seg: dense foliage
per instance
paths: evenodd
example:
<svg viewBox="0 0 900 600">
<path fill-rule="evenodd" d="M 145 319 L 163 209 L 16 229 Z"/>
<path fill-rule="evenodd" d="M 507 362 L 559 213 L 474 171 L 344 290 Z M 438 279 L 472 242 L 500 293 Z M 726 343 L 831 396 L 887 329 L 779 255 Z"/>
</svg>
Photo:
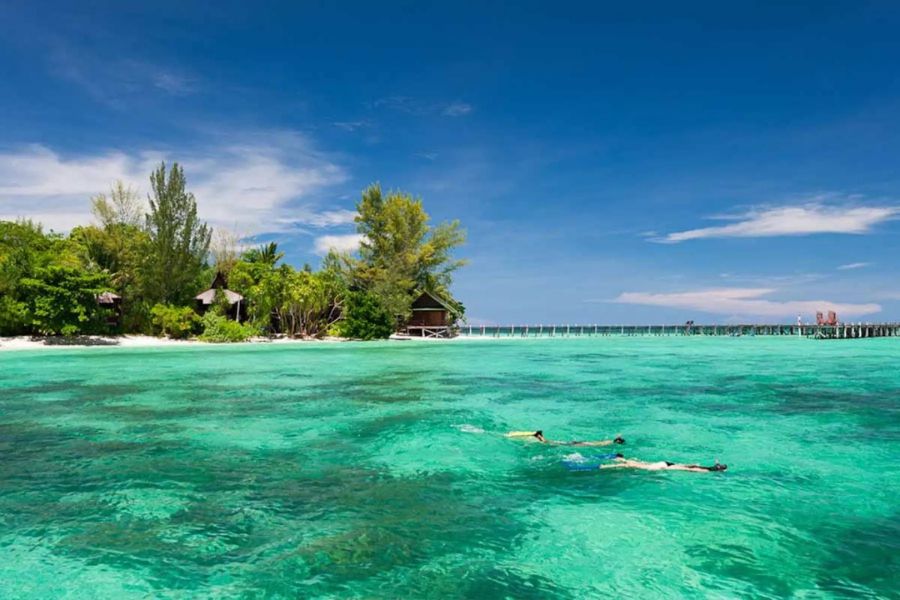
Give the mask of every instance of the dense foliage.
<svg viewBox="0 0 900 600">
<path fill-rule="evenodd" d="M 190 307 L 181 307 L 161 304 L 157 304 L 151 309 L 152 323 L 157 334 L 175 339 L 185 339 L 197 332 L 200 319 L 196 312 Z"/>
<path fill-rule="evenodd" d="M 365 190 L 357 207 L 356 226 L 363 239 L 358 254 L 327 254 L 318 272 L 305 265 L 301 270 L 283 262 L 284 254 L 274 242 L 241 251 L 236 235 L 213 231 L 200 217 L 182 169 L 176 162 L 169 170 L 163 163 L 150 176 L 150 191 L 146 205 L 133 190 L 117 182 L 110 192 L 90 199 L 95 223 L 74 228 L 68 235 L 46 233 L 38 223 L 0 221 L 0 335 L 63 335 L 129 333 L 149 333 L 176 338 L 198 337 L 211 342 L 241 341 L 257 334 L 316 337 L 333 334 L 360 339 L 386 338 L 410 317 L 412 301 L 424 290 L 442 297 L 462 315 L 462 307 L 449 294 L 452 273 L 464 263 L 453 258 L 453 251 L 465 240 L 457 222 L 432 226 L 420 200 L 402 192 L 383 193 L 377 184 Z M 193 298 L 209 286 L 217 272 L 230 290 L 243 296 L 237 302 L 219 289 L 211 305 L 198 305 Z M 98 296 L 107 291 L 118 295 L 114 304 L 99 305 Z"/>
<path fill-rule="evenodd" d="M 370 291 L 379 297 L 389 312 L 401 322 L 408 318 L 412 302 L 421 291 L 427 290 L 447 298 L 453 272 L 466 263 L 452 258 L 452 251 L 464 242 L 465 235 L 457 221 L 431 226 L 421 200 L 402 192 L 389 192 L 386 197 L 378 184 L 366 188 L 357 207 L 357 231 L 363 236 L 358 258 L 350 260 L 351 269 L 359 287 Z"/>
<path fill-rule="evenodd" d="M 198 339 L 205 341 L 214 343 L 243 342 L 256 335 L 257 329 L 249 324 L 242 324 L 214 312 L 209 312 L 201 318 L 202 332 Z"/>
<path fill-rule="evenodd" d="M 344 308 L 345 312 L 344 317 L 337 327 L 337 332 L 343 337 L 363 340 L 386 339 L 394 332 L 395 321 L 391 314 L 374 294 L 367 292 L 352 292 L 348 294 Z"/>
</svg>

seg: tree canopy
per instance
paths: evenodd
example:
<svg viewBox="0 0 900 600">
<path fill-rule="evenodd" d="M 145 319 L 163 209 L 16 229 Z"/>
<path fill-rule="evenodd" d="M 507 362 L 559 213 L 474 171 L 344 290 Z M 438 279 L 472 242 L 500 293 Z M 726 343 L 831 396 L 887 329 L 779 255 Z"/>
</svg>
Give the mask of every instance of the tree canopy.
<svg viewBox="0 0 900 600">
<path fill-rule="evenodd" d="M 432 226 L 421 200 L 403 192 L 390 192 L 385 196 L 377 183 L 365 189 L 357 205 L 356 230 L 363 236 L 358 257 L 350 261 L 353 277 L 359 287 L 370 291 L 380 298 L 389 312 L 402 322 L 409 316 L 411 305 L 418 292 L 429 291 L 448 298 L 453 273 L 466 263 L 453 257 L 453 251 L 465 242 L 465 234 L 457 220 Z"/>
<path fill-rule="evenodd" d="M 207 224 L 198 219 L 196 201 L 192 193 L 186 191 L 186 181 L 182 168 L 175 162 L 167 174 L 165 162 L 150 175 L 151 193 L 148 198 L 150 209 L 146 216 L 146 229 L 149 239 L 145 282 L 143 293 L 145 298 L 152 303 L 185 304 L 194 294 L 195 285 L 205 266 L 211 239 L 211 231 Z"/>
<path fill-rule="evenodd" d="M 318 337 L 335 334 L 360 339 L 386 338 L 410 317 L 412 301 L 424 290 L 440 296 L 452 306 L 463 307 L 449 294 L 453 273 L 465 263 L 453 254 L 466 238 L 457 221 L 432 225 L 420 199 L 401 191 L 385 193 L 377 183 L 364 190 L 357 207 L 356 227 L 363 244 L 355 254 L 328 253 L 317 271 L 307 265 L 297 268 L 284 262 L 285 254 L 275 241 L 241 251 L 241 239 L 227 232 L 214 231 L 198 216 L 198 207 L 180 164 L 162 164 L 150 175 L 150 193 L 145 204 L 134 190 L 117 181 L 109 192 L 89 199 L 95 222 L 73 228 L 67 235 L 44 232 L 39 223 L 0 221 L 0 335 L 32 334 L 65 335 L 124 332 L 151 333 L 176 337 L 195 335 L 210 341 L 233 341 L 260 333 Z M 220 272 L 230 289 L 243 297 L 238 307 L 219 290 L 212 306 L 196 304 L 194 298 Z M 114 303 L 99 304 L 98 298 L 105 291 L 119 295 Z"/>
</svg>

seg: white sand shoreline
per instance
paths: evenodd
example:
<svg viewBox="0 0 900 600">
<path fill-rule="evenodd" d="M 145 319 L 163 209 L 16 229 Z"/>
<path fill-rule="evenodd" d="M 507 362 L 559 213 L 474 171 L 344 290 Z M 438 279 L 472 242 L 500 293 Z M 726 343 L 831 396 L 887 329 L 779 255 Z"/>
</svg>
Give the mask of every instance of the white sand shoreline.
<svg viewBox="0 0 900 600">
<path fill-rule="evenodd" d="M 188 340 L 180 340 L 143 335 L 122 335 L 118 336 L 82 336 L 72 339 L 36 336 L 0 337 L 0 352 L 13 351 L 67 349 L 107 348 L 214 347 L 248 345 L 327 344 L 354 341 L 343 338 L 306 339 L 302 338 L 255 338 L 246 342 L 230 343 L 210 343 L 194 339 Z M 390 339 L 393 342 L 445 342 L 461 340 L 492 339 L 488 337 L 482 338 L 460 336 L 452 339 L 415 338 Z"/>
<path fill-rule="evenodd" d="M 63 338 L 22 336 L 12 337 L 0 337 L 0 352 L 7 351 L 82 348 L 132 348 L 226 346 L 237 345 L 227 343 L 223 344 L 206 342 L 194 339 L 188 340 L 180 340 L 142 335 L 123 335 L 119 336 L 82 336 L 69 340 Z M 313 339 L 278 339 L 256 338 L 239 344 L 255 345 L 274 344 L 331 343 L 346 341 L 339 338 Z"/>
</svg>

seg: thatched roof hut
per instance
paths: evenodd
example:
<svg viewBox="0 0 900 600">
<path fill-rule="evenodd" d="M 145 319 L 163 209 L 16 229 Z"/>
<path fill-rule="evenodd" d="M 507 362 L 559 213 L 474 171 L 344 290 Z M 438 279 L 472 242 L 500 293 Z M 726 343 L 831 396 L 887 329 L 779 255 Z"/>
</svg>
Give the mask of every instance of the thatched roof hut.
<svg viewBox="0 0 900 600">
<path fill-rule="evenodd" d="M 121 296 L 110 291 L 99 293 L 96 297 L 97 304 L 104 307 L 115 307 L 121 304 L 122 300 Z"/>
<path fill-rule="evenodd" d="M 204 314 L 216 300 L 217 293 L 221 291 L 228 304 L 233 310 L 227 311 L 229 316 L 241 321 L 246 314 L 246 307 L 244 303 L 244 297 L 240 294 L 231 290 L 227 289 L 227 279 L 223 273 L 218 271 L 210 287 L 210 288 L 195 296 L 196 306 L 197 313 Z"/>
</svg>

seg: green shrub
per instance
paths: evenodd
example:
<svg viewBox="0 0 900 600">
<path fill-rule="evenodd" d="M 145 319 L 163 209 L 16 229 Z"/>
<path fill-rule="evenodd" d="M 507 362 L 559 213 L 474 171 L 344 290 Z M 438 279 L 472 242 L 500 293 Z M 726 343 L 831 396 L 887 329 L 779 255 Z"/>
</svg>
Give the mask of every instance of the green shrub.
<svg viewBox="0 0 900 600">
<path fill-rule="evenodd" d="M 390 313 L 383 305 L 376 296 L 366 292 L 353 292 L 348 295 L 343 308 L 343 320 L 338 323 L 338 330 L 341 336 L 351 338 L 365 340 L 386 339 L 395 331 L 394 320 Z"/>
<path fill-rule="evenodd" d="M 200 319 L 193 309 L 189 307 L 179 307 L 170 305 L 156 304 L 151 310 L 152 321 L 155 331 L 160 334 L 176 339 L 184 339 L 196 332 Z"/>
<path fill-rule="evenodd" d="M 242 324 L 212 312 L 208 312 L 201 320 L 203 331 L 199 337 L 200 340 L 215 343 L 244 342 L 258 333 L 257 328 L 249 324 Z"/>
</svg>

